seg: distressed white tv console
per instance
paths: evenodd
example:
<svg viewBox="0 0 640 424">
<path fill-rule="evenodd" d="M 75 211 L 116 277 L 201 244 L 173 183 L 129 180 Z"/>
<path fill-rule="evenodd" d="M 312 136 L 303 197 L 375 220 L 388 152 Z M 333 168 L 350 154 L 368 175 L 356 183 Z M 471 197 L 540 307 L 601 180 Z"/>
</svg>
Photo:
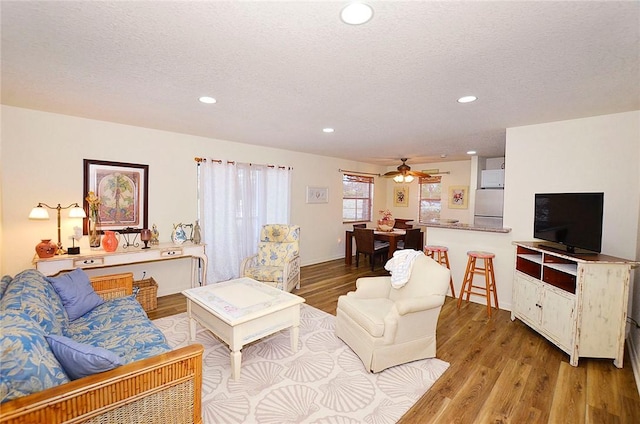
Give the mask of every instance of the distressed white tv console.
<svg viewBox="0 0 640 424">
<path fill-rule="evenodd" d="M 631 267 L 637 262 L 600 254 L 587 255 L 567 253 L 545 247 L 544 243 L 530 242 L 513 242 L 516 246 L 515 271 L 513 287 L 513 305 L 511 320 L 519 319 L 570 355 L 570 364 L 577 367 L 579 357 L 612 358 L 616 367 L 623 368 L 625 333 Z"/>
<path fill-rule="evenodd" d="M 49 258 L 34 258 L 34 264 L 38 270 L 47 276 L 52 276 L 64 271 L 68 271 L 78 268 L 88 269 L 127 265 L 140 263 L 171 260 L 190 257 L 192 261 L 191 268 L 191 287 L 197 287 L 206 281 L 207 258 L 205 252 L 205 245 L 188 243 L 181 245 L 176 245 L 172 243 L 163 243 L 152 246 L 148 249 L 130 247 L 126 249 L 120 249 L 112 253 L 101 250 L 92 251 L 88 253 L 77 255 L 60 255 Z"/>
</svg>

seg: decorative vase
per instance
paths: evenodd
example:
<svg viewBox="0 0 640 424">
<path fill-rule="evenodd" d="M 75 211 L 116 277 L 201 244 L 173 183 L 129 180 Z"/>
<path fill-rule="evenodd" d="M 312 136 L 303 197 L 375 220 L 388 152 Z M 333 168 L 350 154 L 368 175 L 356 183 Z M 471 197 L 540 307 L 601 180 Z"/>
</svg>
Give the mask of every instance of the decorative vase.
<svg viewBox="0 0 640 424">
<path fill-rule="evenodd" d="M 150 248 L 148 245 L 149 241 L 151 240 L 152 234 L 150 229 L 142 229 L 140 233 L 140 237 L 141 239 L 144 243 L 144 247 L 142 247 L 142 249 L 146 249 Z"/>
<path fill-rule="evenodd" d="M 41 242 L 36 245 L 35 250 L 39 258 L 50 258 L 54 256 L 57 249 L 57 245 L 51 242 L 51 239 L 42 239 Z"/>
<path fill-rule="evenodd" d="M 102 240 L 102 246 L 105 251 L 109 252 L 113 252 L 117 249 L 119 242 L 114 231 L 104 231 L 104 236 Z"/>
<path fill-rule="evenodd" d="M 382 218 L 377 221 L 377 229 L 380 231 L 390 232 L 393 231 L 393 228 L 395 224 L 395 219 L 391 218 Z"/>
<path fill-rule="evenodd" d="M 97 229 L 98 220 L 97 215 L 93 218 L 89 218 L 88 223 L 88 227 L 89 243 L 90 247 L 95 249 L 100 247 L 101 243 L 101 237 Z"/>
<path fill-rule="evenodd" d="M 200 244 L 201 242 L 201 228 L 199 224 L 199 220 L 196 220 L 193 231 L 193 243 L 196 244 Z"/>
<path fill-rule="evenodd" d="M 186 233 L 184 230 L 182 223 L 178 223 L 180 224 L 174 224 L 174 229 L 171 236 L 172 242 L 177 245 L 180 245 L 184 243 L 187 239 Z"/>
</svg>

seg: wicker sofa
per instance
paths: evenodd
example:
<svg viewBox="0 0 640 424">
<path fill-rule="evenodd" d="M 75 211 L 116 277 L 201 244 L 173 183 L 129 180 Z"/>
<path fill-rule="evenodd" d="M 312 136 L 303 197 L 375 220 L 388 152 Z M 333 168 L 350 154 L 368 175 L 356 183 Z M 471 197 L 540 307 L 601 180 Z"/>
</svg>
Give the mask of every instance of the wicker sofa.
<svg viewBox="0 0 640 424">
<path fill-rule="evenodd" d="M 201 423 L 202 346 L 197 344 L 174 350 L 168 346 L 162 334 L 151 322 L 132 294 L 133 277 L 131 273 L 91 278 L 91 286 L 104 302 L 78 318 L 70 320 L 71 313 L 49 281 L 37 270 L 25 270 L 13 278 L 3 277 L 0 286 L 0 372 L 0 423 L 52 423 L 75 422 L 104 423 L 141 423 L 146 422 Z M 85 376 L 68 378 L 77 370 L 64 367 L 64 360 L 54 354 L 50 346 L 52 336 L 106 349 L 118 356 L 123 364 L 110 370 Z"/>
</svg>

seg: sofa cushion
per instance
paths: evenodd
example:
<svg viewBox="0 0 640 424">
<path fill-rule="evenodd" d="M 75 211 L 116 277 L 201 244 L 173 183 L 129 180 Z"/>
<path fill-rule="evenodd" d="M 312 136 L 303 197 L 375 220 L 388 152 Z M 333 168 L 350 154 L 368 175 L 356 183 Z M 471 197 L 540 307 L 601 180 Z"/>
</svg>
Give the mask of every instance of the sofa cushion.
<svg viewBox="0 0 640 424">
<path fill-rule="evenodd" d="M 11 309 L 25 312 L 36 322 L 40 325 L 46 334 L 55 334 L 62 335 L 68 320 L 64 307 L 60 298 L 52 285 L 48 283 L 46 279 L 42 273 L 34 269 L 29 269 L 17 274 L 11 281 L 5 291 L 4 295 L 0 301 L 0 309 L 5 310 Z"/>
<path fill-rule="evenodd" d="M 10 309 L 0 311 L 0 363 L 0 402 L 27 395 L 69 382 L 69 380 L 62 367 L 55 357 L 46 340 L 44 330 L 27 313 Z"/>
<path fill-rule="evenodd" d="M 262 282 L 276 282 L 281 284 L 283 279 L 283 267 L 269 266 L 262 266 L 258 267 L 254 267 L 246 268 L 244 272 L 244 277 L 249 277 Z"/>
<path fill-rule="evenodd" d="M 172 350 L 163 334 L 148 318 L 143 308 L 133 295 L 106 301 L 83 316 L 71 322 L 65 331 L 65 335 L 76 341 L 107 349 L 120 357 L 124 363 L 129 363 L 139 359 L 143 359 Z"/>
<path fill-rule="evenodd" d="M 45 337 L 51 348 L 56 358 L 62 366 L 69 378 L 73 380 L 113 369 L 123 364 L 119 356 L 112 352 L 106 349 L 77 342 L 64 336 L 49 335 Z"/>
<path fill-rule="evenodd" d="M 352 296 L 341 296 L 338 301 L 339 302 L 338 309 L 350 317 L 364 329 L 373 337 L 380 337 L 384 336 L 385 324 L 384 320 L 387 315 L 393 306 L 393 302 L 387 299 L 382 298 L 370 299 L 363 299 Z"/>
<path fill-rule="evenodd" d="M 0 300 L 3 296 L 5 291 L 9 284 L 12 280 L 12 277 L 8 275 L 4 275 L 0 280 Z"/>
<path fill-rule="evenodd" d="M 94 291 L 88 276 L 82 269 L 78 268 L 73 271 L 61 275 L 57 277 L 47 277 L 46 279 L 51 283 L 61 299 L 68 316 L 69 321 L 74 321 L 105 301 Z"/>
</svg>

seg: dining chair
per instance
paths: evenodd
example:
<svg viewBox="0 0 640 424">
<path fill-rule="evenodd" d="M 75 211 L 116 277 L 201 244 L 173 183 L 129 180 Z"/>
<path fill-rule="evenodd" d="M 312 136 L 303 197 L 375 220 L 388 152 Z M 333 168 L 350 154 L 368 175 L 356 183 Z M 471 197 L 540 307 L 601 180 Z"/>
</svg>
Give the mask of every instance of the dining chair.
<svg viewBox="0 0 640 424">
<path fill-rule="evenodd" d="M 376 241 L 373 229 L 359 228 L 354 228 L 354 232 L 356 244 L 356 267 L 358 267 L 360 254 L 362 254 L 369 257 L 372 272 L 374 269 L 375 260 L 376 256 L 380 256 L 384 259 L 388 256 L 389 244 L 388 242 Z"/>
<path fill-rule="evenodd" d="M 412 249 L 420 251 L 424 250 L 422 245 L 421 247 L 421 228 L 415 228 L 413 229 L 406 229 L 406 234 L 403 240 L 398 241 L 397 249 Z"/>
<path fill-rule="evenodd" d="M 367 223 L 361 223 L 359 224 L 353 224 L 353 228 L 355 229 L 356 228 L 366 228 Z"/>
</svg>

